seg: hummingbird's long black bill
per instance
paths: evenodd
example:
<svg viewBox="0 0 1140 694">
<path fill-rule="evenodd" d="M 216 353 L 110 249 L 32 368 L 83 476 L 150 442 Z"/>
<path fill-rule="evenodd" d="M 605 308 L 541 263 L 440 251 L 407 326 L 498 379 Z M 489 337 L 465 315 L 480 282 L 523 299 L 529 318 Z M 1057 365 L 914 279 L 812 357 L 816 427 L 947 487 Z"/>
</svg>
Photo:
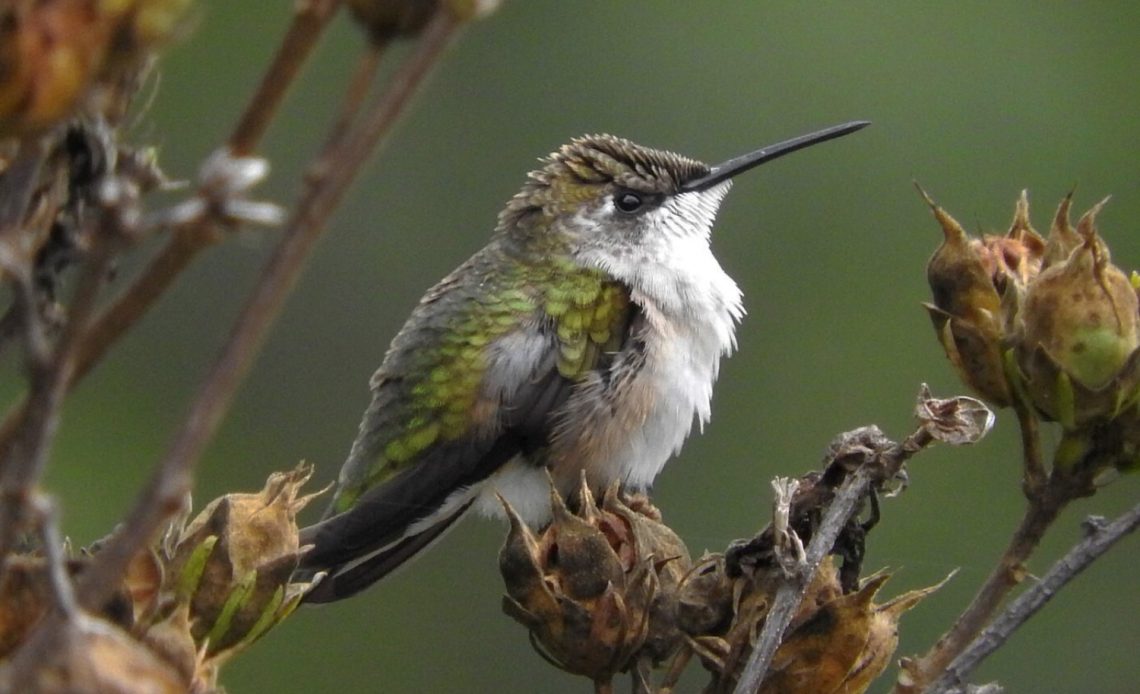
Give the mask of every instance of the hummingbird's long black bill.
<svg viewBox="0 0 1140 694">
<path fill-rule="evenodd" d="M 699 178 L 685 182 L 680 188 L 681 192 L 701 191 L 764 163 L 809 146 L 844 136 L 870 125 L 870 121 L 852 121 L 761 148 L 753 152 L 733 158 L 712 167 L 709 173 Z"/>
</svg>

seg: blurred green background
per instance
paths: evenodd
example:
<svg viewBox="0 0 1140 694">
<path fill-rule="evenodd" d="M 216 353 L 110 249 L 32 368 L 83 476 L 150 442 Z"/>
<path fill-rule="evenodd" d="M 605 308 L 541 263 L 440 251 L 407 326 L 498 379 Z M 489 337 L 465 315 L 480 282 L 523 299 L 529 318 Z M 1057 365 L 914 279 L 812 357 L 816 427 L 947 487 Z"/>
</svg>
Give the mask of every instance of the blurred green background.
<svg viewBox="0 0 1140 694">
<path fill-rule="evenodd" d="M 711 161 L 840 121 L 865 117 L 875 124 L 859 134 L 789 157 L 740 179 L 722 209 L 713 248 L 744 291 L 749 315 L 739 332 L 740 352 L 723 366 L 711 424 L 660 477 L 655 499 L 696 554 L 752 533 L 769 517 L 769 478 L 809 470 L 837 432 L 874 422 L 896 438 L 909 432 L 913 399 L 922 381 L 941 394 L 961 392 L 918 304 L 928 298 L 923 269 L 941 234 L 910 184 L 916 178 L 970 230 L 1005 230 L 1020 189 L 1030 189 L 1034 223 L 1044 231 L 1060 197 L 1075 184 L 1079 211 L 1111 192 L 1115 198 L 1098 220 L 1119 265 L 1140 267 L 1140 120 L 1140 10 L 1135 3 L 875 3 L 569 2 L 517 0 L 466 32 L 341 208 L 198 474 L 197 505 L 225 491 L 259 488 L 266 475 L 305 459 L 316 463 L 320 485 L 335 477 L 367 399 L 366 381 L 421 292 L 486 241 L 498 212 L 538 158 L 579 133 L 609 132 Z M 226 669 L 223 683 L 232 692 L 590 691 L 590 683 L 555 671 L 532 652 L 523 629 L 500 613 L 496 554 L 504 530 L 497 522 L 470 519 L 418 562 L 359 598 L 321 609 L 304 609 Z M 65 530 L 80 545 L 110 530 L 158 458 L 274 241 L 273 232 L 247 231 L 206 255 L 70 401 L 47 483 L 66 503 Z M 1002 411 L 993 435 L 972 449 L 932 449 L 910 465 L 911 490 L 883 504 L 884 521 L 872 535 L 866 567 L 897 569 L 887 594 L 927 585 L 960 568 L 952 582 L 903 620 L 900 656 L 926 649 L 967 602 L 999 553 L 1021 512 L 1016 422 Z M 137 141 L 158 143 L 167 173 L 185 179 L 229 131 L 286 24 L 292 2 L 231 3 L 199 2 L 192 31 L 164 60 L 155 100 L 133 133 Z M 1133 692 L 1140 677 L 1136 545 L 1133 538 L 1077 580 L 979 671 L 979 680 L 1000 679 L 1011 692 Z M 341 16 L 263 147 L 274 168 L 262 196 L 287 203 L 331 115 L 362 40 Z M 1038 572 L 1075 540 L 1085 513 L 1116 514 L 1136 498 L 1137 479 L 1123 479 L 1062 517 L 1031 568 Z"/>
</svg>

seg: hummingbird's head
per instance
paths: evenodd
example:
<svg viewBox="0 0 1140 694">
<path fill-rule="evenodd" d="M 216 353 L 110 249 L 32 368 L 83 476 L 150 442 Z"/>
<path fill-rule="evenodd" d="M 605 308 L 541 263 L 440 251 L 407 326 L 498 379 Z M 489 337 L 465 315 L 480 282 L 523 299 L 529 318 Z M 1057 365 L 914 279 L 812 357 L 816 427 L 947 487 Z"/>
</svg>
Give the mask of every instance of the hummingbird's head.
<svg viewBox="0 0 1140 694">
<path fill-rule="evenodd" d="M 577 138 L 543 160 L 543 167 L 529 174 L 529 180 L 500 215 L 500 229 L 526 245 L 566 251 L 575 256 L 584 251 L 624 254 L 639 248 L 669 246 L 671 241 L 707 240 L 717 210 L 735 175 L 788 153 L 862 129 L 868 122 L 855 121 L 775 144 L 712 166 L 675 153 L 646 147 L 611 135 L 594 135 Z"/>
<path fill-rule="evenodd" d="M 591 135 L 572 140 L 543 161 L 543 168 L 530 173 L 526 185 L 510 202 L 500 217 L 500 227 L 513 230 L 519 240 L 536 244 L 540 248 L 553 246 L 577 255 L 580 251 L 609 249 L 614 253 L 628 252 L 665 236 L 693 236 L 707 238 L 716 211 L 731 183 L 727 180 L 701 190 L 686 190 L 684 185 L 707 176 L 711 169 L 706 164 L 672 152 L 648 148 L 611 135 Z"/>
<path fill-rule="evenodd" d="M 709 280 L 727 279 L 709 251 L 709 235 L 718 209 L 731 184 L 732 177 L 784 154 L 861 129 L 869 123 L 860 120 L 788 140 L 711 166 L 676 153 L 648 148 L 608 134 L 576 138 L 545 159 L 500 215 L 499 230 L 521 248 L 537 255 L 552 253 L 568 256 L 581 265 L 601 269 L 663 303 L 691 311 L 702 310 L 685 298 L 704 293 Z"/>
</svg>

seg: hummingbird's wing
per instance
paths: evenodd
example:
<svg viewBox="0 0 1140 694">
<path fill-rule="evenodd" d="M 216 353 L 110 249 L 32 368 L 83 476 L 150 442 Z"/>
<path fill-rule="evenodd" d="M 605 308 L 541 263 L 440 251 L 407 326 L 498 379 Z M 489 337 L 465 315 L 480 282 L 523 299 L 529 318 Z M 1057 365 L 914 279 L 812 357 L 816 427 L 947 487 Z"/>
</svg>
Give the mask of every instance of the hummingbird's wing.
<svg viewBox="0 0 1140 694">
<path fill-rule="evenodd" d="M 327 579 L 305 598 L 311 602 L 328 602 L 349 596 L 383 577 L 436 539 L 468 509 L 484 480 L 518 454 L 530 457 L 546 446 L 560 409 L 574 387 L 591 372 L 604 367 L 625 341 L 631 311 L 628 290 L 601 273 L 567 265 L 544 271 L 557 276 L 533 276 L 533 267 L 506 263 L 492 246 L 478 254 L 428 292 L 397 337 L 372 382 L 373 395 L 325 520 L 302 531 L 302 543 L 313 546 L 304 559 L 304 569 L 328 571 Z"/>
</svg>

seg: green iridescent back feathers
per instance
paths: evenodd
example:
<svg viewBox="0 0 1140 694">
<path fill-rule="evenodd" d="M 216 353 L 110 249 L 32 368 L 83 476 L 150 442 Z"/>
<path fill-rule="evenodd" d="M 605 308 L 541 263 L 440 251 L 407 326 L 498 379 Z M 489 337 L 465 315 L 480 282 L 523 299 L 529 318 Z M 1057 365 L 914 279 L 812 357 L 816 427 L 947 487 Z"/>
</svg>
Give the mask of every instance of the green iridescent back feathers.
<svg viewBox="0 0 1140 694">
<path fill-rule="evenodd" d="M 502 403 L 485 401 L 489 396 L 484 384 L 491 346 L 514 331 L 552 329 L 557 339 L 557 370 L 561 376 L 574 383 L 598 365 L 602 356 L 620 349 L 631 310 L 629 290 L 600 271 L 574 263 L 565 229 L 553 231 L 561 218 L 592 204 L 599 204 L 618 187 L 659 194 L 672 193 L 684 180 L 708 172 L 707 165 L 670 153 L 645 150 L 617 137 L 595 136 L 575 140 L 547 159 L 543 168 L 530 173 L 526 185 L 503 209 L 494 240 L 431 290 L 420 303 L 392 345 L 372 385 L 377 397 L 374 407 L 390 406 L 391 412 L 376 412 L 381 421 L 373 448 L 380 453 L 363 469 L 349 470 L 333 506 L 338 513 L 351 508 L 359 495 L 415 464 L 436 444 L 454 441 L 494 424 L 482 420 L 493 416 Z"/>
</svg>

